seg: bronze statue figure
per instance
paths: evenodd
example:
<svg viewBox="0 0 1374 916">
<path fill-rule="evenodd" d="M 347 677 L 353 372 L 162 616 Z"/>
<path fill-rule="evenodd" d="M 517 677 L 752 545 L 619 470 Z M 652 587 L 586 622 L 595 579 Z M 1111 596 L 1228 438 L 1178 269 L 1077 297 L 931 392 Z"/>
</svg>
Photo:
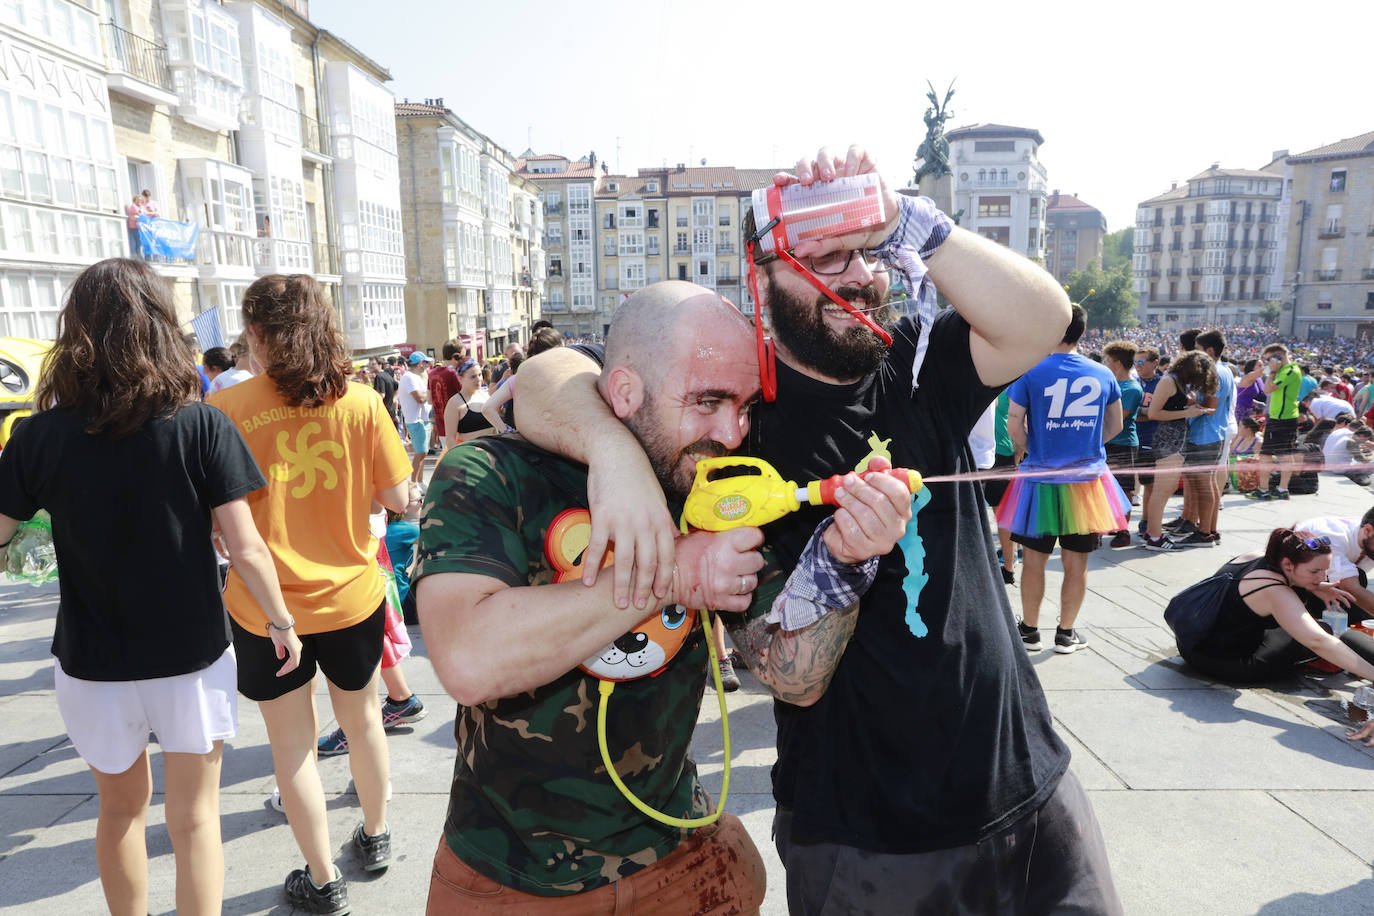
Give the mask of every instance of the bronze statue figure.
<svg viewBox="0 0 1374 916">
<path fill-rule="evenodd" d="M 938 178 L 951 174 L 949 163 L 949 144 L 944 135 L 944 124 L 955 113 L 948 109 L 948 104 L 954 92 L 954 84 L 952 80 L 942 102 L 929 80 L 927 97 L 931 103 L 924 116 L 927 132 L 926 136 L 918 148 L 916 158 L 921 164 L 914 171 L 912 186 L 918 185 L 921 179 L 927 175 Z"/>
</svg>

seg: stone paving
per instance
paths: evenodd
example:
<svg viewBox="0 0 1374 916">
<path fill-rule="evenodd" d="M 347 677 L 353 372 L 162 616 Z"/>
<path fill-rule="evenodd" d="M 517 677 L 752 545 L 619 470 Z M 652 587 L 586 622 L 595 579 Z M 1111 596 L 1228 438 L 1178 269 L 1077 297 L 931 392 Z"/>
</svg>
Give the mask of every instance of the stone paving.
<svg viewBox="0 0 1374 916">
<path fill-rule="evenodd" d="M 1359 515 L 1373 503 L 1369 492 L 1342 479 L 1323 479 L 1320 494 L 1283 503 L 1255 503 L 1227 495 L 1220 518 L 1225 547 L 1161 556 L 1136 547 L 1094 553 L 1081 624 L 1090 648 L 1067 657 L 1045 651 L 1033 657 L 1061 735 L 1073 747 L 1074 768 L 1096 806 L 1127 913 L 1280 916 L 1374 913 L 1374 831 L 1363 820 L 1374 811 L 1374 751 L 1348 742 L 1336 718 L 1356 683 L 1346 675 L 1297 676 L 1269 687 L 1238 690 L 1210 683 L 1184 668 L 1162 623 L 1162 608 L 1176 590 L 1209 574 L 1231 556 L 1261 546 L 1270 528 L 1310 515 Z M 95 788 L 88 771 L 67 741 L 54 698 L 50 644 L 57 589 L 3 584 L 0 594 L 0 912 L 70 916 L 105 911 L 94 860 Z M 321 760 L 332 834 L 356 913 L 422 914 L 433 852 L 440 832 L 453 760 L 453 702 L 438 685 L 415 629 L 416 657 L 406 663 L 407 678 L 431 711 L 426 720 L 390 733 L 396 863 L 380 877 L 366 876 L 344 848 L 359 815 L 345 756 Z M 266 805 L 273 781 L 263 722 L 253 703 L 240 704 L 240 734 L 227 745 L 221 788 L 227 871 L 225 913 L 288 913 L 280 883 L 301 862 L 285 819 Z M 771 702 L 746 673 L 743 690 L 728 696 L 733 755 L 729 809 L 742 817 L 768 863 L 770 892 L 763 913 L 786 913 L 781 870 L 769 838 L 772 810 L 767 771 L 774 758 Z M 160 754 L 153 753 L 155 789 L 148 833 L 152 913 L 173 910 L 174 869 L 163 819 Z M 711 793 L 718 791 L 723 757 L 716 698 L 708 689 L 693 747 Z M 1043 624 L 1055 619 L 1058 559 L 1051 563 Z M 327 694 L 319 691 L 321 733 L 333 728 Z M 1015 610 L 1020 598 L 1013 586 L 1008 594 Z"/>
</svg>

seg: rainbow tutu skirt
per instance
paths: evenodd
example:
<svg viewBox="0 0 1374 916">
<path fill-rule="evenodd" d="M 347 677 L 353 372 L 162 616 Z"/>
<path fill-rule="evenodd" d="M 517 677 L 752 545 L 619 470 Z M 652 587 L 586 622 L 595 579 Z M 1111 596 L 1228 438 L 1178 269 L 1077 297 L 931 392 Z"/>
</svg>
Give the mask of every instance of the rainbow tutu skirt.
<svg viewBox="0 0 1374 916">
<path fill-rule="evenodd" d="M 1039 482 L 1031 478 L 1014 478 L 996 509 L 997 525 L 1018 534 L 1033 537 L 1068 534 L 1099 534 L 1124 530 L 1127 526 L 1126 517 L 1130 510 L 1130 502 L 1111 473 L 1105 471 L 1099 478 L 1090 481 L 1070 483 Z"/>
</svg>

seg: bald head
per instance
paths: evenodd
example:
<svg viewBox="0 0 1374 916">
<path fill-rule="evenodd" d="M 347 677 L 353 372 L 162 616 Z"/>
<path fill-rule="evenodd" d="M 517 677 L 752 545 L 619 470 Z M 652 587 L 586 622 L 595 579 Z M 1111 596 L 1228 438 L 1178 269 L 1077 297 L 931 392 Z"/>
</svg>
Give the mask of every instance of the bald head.
<svg viewBox="0 0 1374 916">
<path fill-rule="evenodd" d="M 623 366 L 634 370 L 651 391 L 659 388 L 666 370 L 681 358 L 692 358 L 702 345 L 710 346 L 708 338 L 751 333 L 752 327 L 740 311 L 712 290 L 689 282 L 673 280 L 650 284 L 633 293 L 615 313 L 605 344 L 605 369 Z"/>
</svg>

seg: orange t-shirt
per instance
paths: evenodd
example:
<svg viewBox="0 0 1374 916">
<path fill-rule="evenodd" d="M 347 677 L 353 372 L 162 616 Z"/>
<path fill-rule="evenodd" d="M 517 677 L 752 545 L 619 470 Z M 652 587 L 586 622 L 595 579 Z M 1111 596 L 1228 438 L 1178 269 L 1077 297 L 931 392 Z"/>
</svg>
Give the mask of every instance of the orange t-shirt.
<svg viewBox="0 0 1374 916">
<path fill-rule="evenodd" d="M 294 617 L 299 635 L 341 630 L 368 618 L 384 600 L 384 585 L 376 558 L 377 544 L 368 524 L 375 491 L 395 486 L 411 474 L 411 462 L 376 390 L 350 381 L 346 395 L 334 402 L 317 408 L 288 406 L 268 376 L 258 376 L 213 394 L 207 401 L 233 419 L 269 484 L 246 497 L 258 529 L 272 553 L 285 602 Z M 265 634 L 267 618 L 233 568 L 224 594 L 230 615 L 249 632 Z"/>
</svg>

